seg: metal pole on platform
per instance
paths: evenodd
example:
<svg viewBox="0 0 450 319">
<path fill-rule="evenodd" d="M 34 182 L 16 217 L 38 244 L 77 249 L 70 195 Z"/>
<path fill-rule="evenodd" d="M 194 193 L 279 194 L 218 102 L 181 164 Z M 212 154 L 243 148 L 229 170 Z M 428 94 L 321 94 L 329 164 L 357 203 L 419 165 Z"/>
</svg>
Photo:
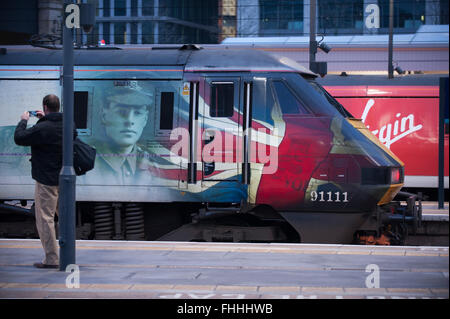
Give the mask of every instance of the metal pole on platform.
<svg viewBox="0 0 450 319">
<path fill-rule="evenodd" d="M 438 178 L 438 208 L 443 210 L 444 206 L 444 196 L 445 198 L 444 189 L 444 160 L 445 162 L 444 153 L 445 149 L 444 142 L 444 135 L 445 125 L 444 121 L 445 113 L 445 108 L 448 107 L 449 85 L 449 79 L 447 76 L 446 78 L 442 77 L 439 83 L 440 88 L 439 93 L 439 143 Z"/>
<path fill-rule="evenodd" d="M 60 254 L 60 270 L 65 271 L 67 266 L 71 264 L 75 264 L 75 238 L 76 234 L 75 221 L 75 188 L 76 176 L 73 167 L 73 138 L 74 122 L 73 105 L 74 101 L 73 86 L 73 48 L 72 29 L 69 29 L 64 18 L 63 25 L 63 164 L 59 179 L 60 196 L 59 197 L 59 220 L 60 232 L 59 236 Z M 65 0 L 64 10 L 67 5 L 71 4 L 71 0 Z"/>
<path fill-rule="evenodd" d="M 394 69 L 393 68 L 393 38 L 394 18 L 394 0 L 390 0 L 389 3 L 389 33 L 388 54 L 388 78 L 391 79 L 394 77 L 393 74 Z"/>
<path fill-rule="evenodd" d="M 309 67 L 311 71 L 316 72 L 316 68 L 315 64 L 316 58 L 315 56 L 317 52 L 316 30 L 316 0 L 310 0 L 310 24 L 309 22 L 310 27 L 310 31 L 309 52 Z"/>
</svg>

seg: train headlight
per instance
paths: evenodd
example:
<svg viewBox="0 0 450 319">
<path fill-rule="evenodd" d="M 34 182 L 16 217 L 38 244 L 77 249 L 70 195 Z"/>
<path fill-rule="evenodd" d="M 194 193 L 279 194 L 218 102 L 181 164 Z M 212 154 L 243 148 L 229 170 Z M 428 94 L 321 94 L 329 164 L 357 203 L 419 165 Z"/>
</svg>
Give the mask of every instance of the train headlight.
<svg viewBox="0 0 450 319">
<path fill-rule="evenodd" d="M 391 168 L 391 178 L 390 183 L 393 184 L 398 184 L 403 183 L 404 176 L 403 175 L 403 168 L 401 167 L 394 167 L 396 168 Z"/>
<path fill-rule="evenodd" d="M 389 188 L 383 196 L 378 203 L 378 205 L 383 205 L 388 203 L 391 202 L 400 190 L 402 188 L 404 179 L 404 167 L 390 167 L 390 184 Z M 386 177 L 388 177 L 389 175 L 388 173 Z"/>
</svg>

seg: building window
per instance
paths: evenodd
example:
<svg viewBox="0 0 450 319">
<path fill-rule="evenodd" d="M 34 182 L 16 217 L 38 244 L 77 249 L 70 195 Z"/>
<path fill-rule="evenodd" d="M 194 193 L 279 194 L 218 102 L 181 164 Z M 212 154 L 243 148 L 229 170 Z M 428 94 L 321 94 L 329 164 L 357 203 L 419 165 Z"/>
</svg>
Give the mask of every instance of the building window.
<svg viewBox="0 0 450 319">
<path fill-rule="evenodd" d="M 448 0 L 440 0 L 439 6 L 440 4 L 439 12 L 440 10 L 439 24 L 449 25 L 449 4 Z"/>
<path fill-rule="evenodd" d="M 153 34 L 154 34 L 153 26 L 153 22 L 147 21 L 143 22 L 142 23 L 142 44 L 150 44 L 154 43 L 154 38 Z"/>
<path fill-rule="evenodd" d="M 110 1 L 108 0 L 103 0 L 103 17 L 109 17 L 110 15 Z"/>
<path fill-rule="evenodd" d="M 101 40 L 105 40 L 105 43 L 110 44 L 110 24 L 109 22 L 105 22 L 104 24 L 103 22 L 103 36 Z"/>
<path fill-rule="evenodd" d="M 136 44 L 137 42 L 137 37 L 138 27 L 137 23 L 131 23 L 131 27 L 130 42 L 132 44 Z"/>
<path fill-rule="evenodd" d="M 142 15 L 145 16 L 153 16 L 154 14 L 154 0 L 142 0 Z"/>
<path fill-rule="evenodd" d="M 122 22 L 118 23 L 114 23 L 114 43 L 117 44 L 125 44 L 126 30 L 126 24 Z"/>
<path fill-rule="evenodd" d="M 303 1 L 293 0 L 261 0 L 260 5 L 261 33 L 265 35 L 276 35 L 281 36 L 286 33 L 294 33 L 299 34 L 303 32 Z"/>
<path fill-rule="evenodd" d="M 114 0 L 114 15 L 117 16 L 125 16 L 126 14 L 126 0 Z"/>
<path fill-rule="evenodd" d="M 116 44 L 133 43 L 142 44 L 165 43 L 217 43 L 218 36 L 219 32 L 215 29 L 218 25 L 218 6 L 219 0 L 198 0 L 194 1 L 182 0 L 103 0 L 99 2 L 98 13 L 98 24 L 102 24 L 103 29 L 99 30 L 107 44 Z M 168 21 L 154 19 L 155 15 L 162 17 L 169 17 Z M 180 20 L 172 22 L 169 18 L 174 18 Z M 108 28 L 112 22 L 115 27 Z M 128 25 L 128 29 L 126 24 L 123 26 L 124 20 Z M 212 28 L 204 28 L 207 26 L 212 26 Z M 187 23 L 192 21 L 194 24 Z"/>
<path fill-rule="evenodd" d="M 318 32 L 326 35 L 347 34 L 362 33 L 363 29 L 363 0 L 349 0 L 343 1 L 339 0 L 323 1 L 324 0 L 318 2 Z"/>
<path fill-rule="evenodd" d="M 394 1 L 394 28 L 402 30 L 396 30 L 396 33 L 400 32 L 407 33 L 415 32 L 422 24 L 425 24 L 426 13 L 425 10 L 425 0 L 414 0 L 410 1 Z M 389 0 L 379 0 L 380 12 L 380 28 L 388 30 L 389 26 Z"/>
</svg>

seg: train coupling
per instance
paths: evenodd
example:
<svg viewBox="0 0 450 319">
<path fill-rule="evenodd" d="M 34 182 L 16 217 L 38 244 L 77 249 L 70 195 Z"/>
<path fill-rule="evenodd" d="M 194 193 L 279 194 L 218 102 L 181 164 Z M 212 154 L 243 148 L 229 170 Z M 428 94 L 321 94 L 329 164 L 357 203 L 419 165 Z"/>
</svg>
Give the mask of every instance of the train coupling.
<svg viewBox="0 0 450 319">
<path fill-rule="evenodd" d="M 422 193 L 414 194 L 406 192 L 398 192 L 397 197 L 406 199 L 403 201 L 396 201 L 391 203 L 394 204 L 390 206 L 391 214 L 387 215 L 388 219 L 388 223 L 392 225 L 397 225 L 401 224 L 414 235 L 416 234 L 419 227 L 421 227 L 422 221 Z M 402 203 L 406 201 L 406 205 Z"/>
<path fill-rule="evenodd" d="M 357 244 L 374 245 L 403 245 L 409 233 L 410 234 L 415 235 L 422 224 L 422 193 L 415 194 L 406 192 L 399 192 L 396 197 L 397 201 L 392 201 L 382 206 L 378 206 L 377 217 L 378 224 L 377 228 L 378 232 L 364 232 L 357 235 Z"/>
</svg>

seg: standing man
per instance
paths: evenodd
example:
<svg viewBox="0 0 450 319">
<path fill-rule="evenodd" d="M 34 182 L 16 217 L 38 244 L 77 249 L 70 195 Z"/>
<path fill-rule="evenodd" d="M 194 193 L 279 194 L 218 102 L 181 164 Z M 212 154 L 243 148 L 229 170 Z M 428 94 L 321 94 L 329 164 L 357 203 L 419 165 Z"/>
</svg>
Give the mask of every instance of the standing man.
<svg viewBox="0 0 450 319">
<path fill-rule="evenodd" d="M 60 108 L 60 103 L 59 98 L 55 95 L 51 94 L 43 97 L 43 111 L 36 111 L 39 120 L 33 127 L 26 129 L 30 114 L 27 110 L 21 115 L 21 119 L 15 130 L 14 139 L 16 144 L 22 146 L 31 146 L 31 150 L 32 178 L 36 181 L 35 192 L 35 211 L 36 225 L 40 239 L 44 249 L 45 257 L 41 263 L 35 263 L 34 266 L 38 268 L 59 268 L 59 248 L 56 239 L 55 227 L 54 220 L 55 214 L 58 214 L 59 178 L 60 171 L 62 167 L 62 154 L 63 114 L 59 112 Z"/>
</svg>

